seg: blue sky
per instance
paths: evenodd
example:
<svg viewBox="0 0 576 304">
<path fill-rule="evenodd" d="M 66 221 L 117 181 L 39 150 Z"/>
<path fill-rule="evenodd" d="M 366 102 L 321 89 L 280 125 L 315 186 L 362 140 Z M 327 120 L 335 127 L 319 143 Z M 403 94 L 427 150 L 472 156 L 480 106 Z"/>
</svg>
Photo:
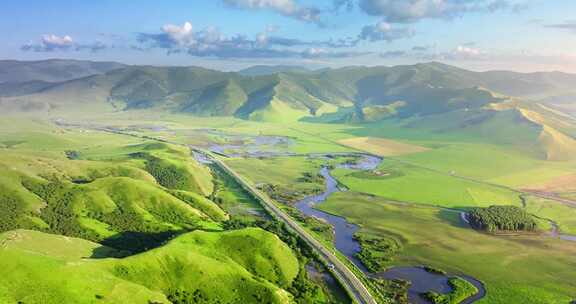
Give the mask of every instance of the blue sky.
<svg viewBox="0 0 576 304">
<path fill-rule="evenodd" d="M 226 70 L 233 70 L 256 64 L 294 64 L 314 67 L 357 65 L 390 65 L 432 61 L 440 61 L 476 70 L 505 69 L 524 71 L 549 70 L 576 71 L 576 1 L 570 0 L 280 0 L 160 0 L 39 1 L 22 0 L 3 3 L 0 7 L 0 31 L 4 40 L 0 49 L 0 58 L 31 60 L 49 58 L 67 58 L 116 61 L 133 64 L 174 65 L 197 65 Z"/>
</svg>

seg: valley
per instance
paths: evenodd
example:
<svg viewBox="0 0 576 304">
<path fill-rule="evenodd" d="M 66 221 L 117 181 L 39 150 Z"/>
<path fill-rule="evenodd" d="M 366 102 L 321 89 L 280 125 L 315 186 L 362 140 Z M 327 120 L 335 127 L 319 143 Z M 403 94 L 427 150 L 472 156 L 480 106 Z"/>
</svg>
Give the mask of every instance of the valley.
<svg viewBox="0 0 576 304">
<path fill-rule="evenodd" d="M 0 260 L 5 262 L 0 273 L 9 280 L 0 283 L 1 302 L 62 303 L 63 298 L 81 303 L 230 303 L 235 301 L 269 303 L 466 303 L 569 303 L 575 299 L 576 178 L 576 121 L 542 100 L 532 87 L 538 83 L 539 93 L 552 93 L 573 84 L 569 74 L 559 80 L 550 75 L 544 80 L 531 74 L 473 72 L 433 62 L 411 66 L 331 69 L 318 72 L 300 70 L 229 73 L 198 68 L 126 66 L 100 67 L 99 73 L 39 86 L 29 84 L 28 73 L 19 86 L 0 84 L 0 190 Z M 531 229 L 477 229 L 471 227 L 468 215 L 490 206 L 506 206 L 518 210 Z M 67 277 L 73 276 L 75 284 L 65 284 Z"/>
</svg>

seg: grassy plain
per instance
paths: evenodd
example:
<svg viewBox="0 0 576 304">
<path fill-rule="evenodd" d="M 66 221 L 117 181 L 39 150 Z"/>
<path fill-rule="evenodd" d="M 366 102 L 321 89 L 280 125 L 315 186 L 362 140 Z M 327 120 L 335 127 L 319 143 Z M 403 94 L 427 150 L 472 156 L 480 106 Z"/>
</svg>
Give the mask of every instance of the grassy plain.
<svg viewBox="0 0 576 304">
<path fill-rule="evenodd" d="M 477 232 L 462 225 L 458 213 L 445 211 L 434 207 L 399 203 L 391 203 L 381 198 L 350 192 L 334 194 L 327 202 L 320 205 L 320 209 L 343 216 L 362 227 L 361 231 L 395 238 L 403 244 L 403 250 L 394 261 L 395 265 L 416 265 L 425 264 L 457 273 L 464 273 L 475 277 L 486 284 L 487 296 L 478 303 L 566 303 L 576 297 L 576 281 L 573 256 L 576 252 L 576 244 L 543 236 L 495 236 Z"/>
<path fill-rule="evenodd" d="M 576 208 L 571 206 L 547 199 L 532 196 L 528 196 L 526 200 L 526 210 L 530 213 L 546 219 L 550 219 L 556 222 L 561 233 L 576 235 Z"/>
<path fill-rule="evenodd" d="M 380 156 L 395 156 L 423 152 L 429 150 L 428 148 L 383 138 L 363 137 L 356 137 L 347 139 L 339 140 L 338 143 L 371 153 Z"/>
<path fill-rule="evenodd" d="M 393 200 L 440 206 L 447 207 L 463 207 L 486 206 L 496 204 L 520 206 L 521 202 L 518 193 L 508 190 L 451 176 L 408 164 L 385 159 L 378 169 L 381 175 L 345 169 L 337 169 L 333 171 L 334 176 L 343 184 L 353 191 L 372 194 Z"/>
<path fill-rule="evenodd" d="M 318 174 L 321 165 L 323 161 L 319 159 L 312 159 L 305 157 L 282 157 L 278 158 L 258 159 L 229 159 L 224 161 L 243 176 L 245 176 L 256 184 L 272 184 L 291 189 L 296 192 L 312 192 L 324 189 L 323 182 L 303 182 L 302 178 L 304 174 L 308 174 L 314 176 Z"/>
</svg>

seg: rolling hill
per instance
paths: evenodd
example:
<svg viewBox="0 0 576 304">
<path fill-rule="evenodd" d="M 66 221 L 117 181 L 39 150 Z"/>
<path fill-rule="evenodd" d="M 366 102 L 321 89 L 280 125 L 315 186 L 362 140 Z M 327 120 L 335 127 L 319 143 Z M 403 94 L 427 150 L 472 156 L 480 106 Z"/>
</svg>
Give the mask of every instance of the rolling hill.
<svg viewBox="0 0 576 304">
<path fill-rule="evenodd" d="M 60 82 L 97 74 L 102 74 L 115 69 L 125 67 L 125 65 L 114 62 L 98 62 L 74 60 L 54 59 L 49 60 L 33 61 L 0 60 L 0 83 L 20 83 L 33 81 L 52 82 Z"/>
<path fill-rule="evenodd" d="M 503 71 L 474 72 L 435 62 L 421 64 L 387 67 L 350 67 L 303 72 L 289 67 L 253 67 L 251 77 L 241 73 L 223 72 L 194 67 L 171 67 L 129 66 L 98 74 L 46 86 L 41 82 L 10 85 L 10 96 L 0 97 L 0 108 L 7 112 L 57 112 L 78 111 L 107 112 L 149 109 L 171 113 L 186 113 L 199 116 L 232 116 L 246 120 L 273 122 L 292 122 L 303 120 L 311 122 L 370 123 L 385 120 L 397 120 L 400 125 L 445 133 L 465 131 L 493 142 L 525 147 L 539 157 L 555 160 L 571 158 L 576 130 L 574 118 L 562 111 L 569 103 L 562 99 L 564 108 L 542 100 L 573 89 L 576 84 L 576 75 L 555 72 L 527 74 Z M 513 133 L 521 136 L 509 137 Z"/>
<path fill-rule="evenodd" d="M 354 117 L 342 118 L 351 121 L 379 119 L 391 116 L 403 117 L 434 114 L 465 108 L 477 108 L 514 97 L 525 99 L 547 95 L 551 96 L 576 84 L 576 76 L 562 73 L 541 73 L 525 74 L 509 72 L 473 72 L 442 64 L 432 63 L 390 67 L 352 67 L 314 71 L 303 73 L 289 69 L 266 67 L 275 71 L 271 73 L 257 73 L 252 76 L 245 76 L 241 73 L 228 73 L 193 67 L 168 67 L 130 66 L 100 74 L 49 85 L 39 78 L 34 81 L 0 86 L 0 92 L 4 92 L 0 107 L 15 111 L 60 111 L 72 106 L 81 107 L 89 104 L 103 111 L 159 108 L 166 111 L 183 112 L 205 116 L 232 116 L 256 120 L 279 120 L 274 113 L 285 111 L 290 114 L 288 120 L 296 120 L 306 117 L 316 117 L 326 113 L 335 113 L 346 106 L 355 108 Z"/>
<path fill-rule="evenodd" d="M 220 303 L 245 302 L 289 303 L 293 297 L 286 290 L 299 272 L 298 261 L 288 246 L 275 235 L 257 228 L 249 228 L 228 232 L 193 232 L 179 236 L 161 247 L 136 255 L 120 259 L 114 257 L 114 250 L 85 240 L 26 230 L 16 230 L 0 234 L 0 273 L 4 279 L 0 283 L 0 302 L 5 303 L 147 303 Z"/>
</svg>

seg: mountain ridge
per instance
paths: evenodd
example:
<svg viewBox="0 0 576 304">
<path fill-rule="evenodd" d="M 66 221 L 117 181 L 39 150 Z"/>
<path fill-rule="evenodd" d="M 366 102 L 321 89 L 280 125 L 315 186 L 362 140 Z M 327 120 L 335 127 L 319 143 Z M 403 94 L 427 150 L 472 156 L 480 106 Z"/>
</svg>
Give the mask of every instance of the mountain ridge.
<svg viewBox="0 0 576 304">
<path fill-rule="evenodd" d="M 6 112 L 64 112 L 71 110 L 106 112 L 139 110 L 144 109 L 202 116 L 231 116 L 247 120 L 285 123 L 299 121 L 334 123 L 370 123 L 392 119 L 411 123 L 406 126 L 436 132 L 461 132 L 467 130 L 492 141 L 518 145 L 521 141 L 506 138 L 502 129 L 523 130 L 530 145 L 536 145 L 542 158 L 557 160 L 563 159 L 573 151 L 572 146 L 576 145 L 576 124 L 573 118 L 556 107 L 543 101 L 542 96 L 565 92 L 576 86 L 576 75 L 555 72 L 521 73 L 501 71 L 475 72 L 436 62 L 411 65 L 364 67 L 348 67 L 315 71 L 307 73 L 281 72 L 268 75 L 244 76 L 237 72 L 224 72 L 198 67 L 127 66 L 102 73 L 56 83 L 26 82 L 19 85 L 0 85 L 0 107 Z"/>
</svg>

